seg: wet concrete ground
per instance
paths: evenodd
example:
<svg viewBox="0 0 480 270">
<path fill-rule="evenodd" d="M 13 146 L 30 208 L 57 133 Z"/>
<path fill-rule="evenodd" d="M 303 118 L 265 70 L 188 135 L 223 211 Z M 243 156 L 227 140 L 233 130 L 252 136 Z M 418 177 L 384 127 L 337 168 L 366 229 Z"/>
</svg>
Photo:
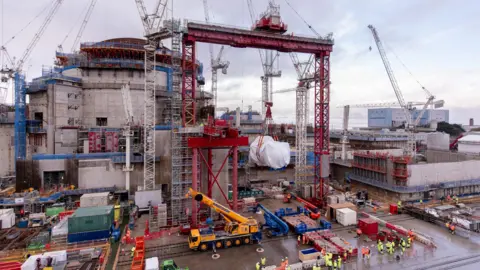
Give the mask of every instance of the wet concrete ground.
<svg viewBox="0 0 480 270">
<path fill-rule="evenodd" d="M 398 220 L 393 223 L 408 228 L 412 228 L 433 238 L 437 246 L 436 249 L 427 248 L 420 243 L 415 242 L 412 247 L 397 261 L 394 256 L 378 254 L 375 242 L 356 239 L 354 233 L 344 229 L 340 224 L 333 224 L 333 230 L 338 235 L 359 248 L 367 244 L 372 249 L 372 256 L 369 261 L 359 258 L 343 265 L 343 269 L 349 270 L 374 269 L 456 269 L 475 270 L 480 269 L 480 234 L 467 234 L 452 235 L 447 232 L 445 228 L 419 220 L 414 219 L 407 215 L 389 216 L 383 213 L 377 213 L 387 220 Z M 280 240 L 270 239 L 264 239 L 261 245 L 252 245 L 218 250 L 219 259 L 212 259 L 212 252 L 196 252 L 191 255 L 173 258 L 179 267 L 187 267 L 191 270 L 224 270 L 238 270 L 255 269 L 255 265 L 264 255 L 267 259 L 267 265 L 280 264 L 282 258 L 288 257 L 290 262 L 298 262 L 298 250 L 308 248 L 304 245 L 297 247 L 296 235 L 289 238 Z M 185 236 L 173 235 L 153 241 L 147 241 L 146 246 L 164 245 L 168 243 L 182 243 L 187 241 Z M 260 202 L 265 206 L 273 211 L 281 207 L 287 207 L 296 208 L 297 203 L 285 204 L 280 200 L 265 200 Z M 263 215 L 257 215 L 253 213 L 245 214 L 245 216 L 253 216 L 263 223 Z M 135 233 L 143 234 L 142 222 L 141 221 Z M 265 252 L 259 253 L 255 250 L 261 246 Z M 467 257 L 478 256 L 478 262 Z"/>
<path fill-rule="evenodd" d="M 360 257 L 353 261 L 344 264 L 343 269 L 347 270 L 376 269 L 462 269 L 469 270 L 480 269 L 480 234 L 460 235 L 450 235 L 445 228 L 419 220 L 414 219 L 407 215 L 385 216 L 384 220 L 405 220 L 394 222 L 406 228 L 412 228 L 433 238 L 437 246 L 436 249 L 428 248 L 416 241 L 397 262 L 395 258 L 399 251 L 392 255 L 381 255 L 376 251 L 376 242 L 355 239 L 354 234 L 348 230 L 341 230 L 342 226 L 337 224 L 333 226 L 334 232 L 355 246 L 360 247 L 367 245 L 372 251 L 372 256 L 370 260 L 364 260 Z M 284 257 L 288 257 L 290 262 L 298 262 L 298 250 L 308 248 L 309 246 L 298 246 L 295 236 L 284 240 L 265 240 L 261 245 L 265 252 L 261 253 L 255 252 L 259 245 L 245 246 L 218 251 L 220 258 L 215 260 L 211 258 L 213 252 L 201 253 L 175 258 L 178 265 L 183 267 L 188 266 L 190 270 L 219 269 L 240 270 L 255 269 L 255 265 L 264 255 L 267 259 L 267 265 L 279 264 Z M 279 200 L 268 200 L 261 203 L 270 209 L 275 209 L 286 206 Z M 479 257 L 479 262 L 465 259 L 475 255 Z M 289 203 L 288 207 L 295 207 Z"/>
</svg>

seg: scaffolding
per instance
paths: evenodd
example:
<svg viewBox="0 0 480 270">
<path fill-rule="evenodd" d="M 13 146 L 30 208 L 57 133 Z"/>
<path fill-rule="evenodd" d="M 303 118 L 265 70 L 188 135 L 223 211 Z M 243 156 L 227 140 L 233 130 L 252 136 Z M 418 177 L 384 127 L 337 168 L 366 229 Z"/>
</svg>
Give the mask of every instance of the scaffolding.
<svg viewBox="0 0 480 270">
<path fill-rule="evenodd" d="M 116 128 L 89 128 L 87 129 L 79 129 L 77 135 L 77 153 L 83 153 L 106 152 L 126 152 L 126 138 L 122 132 L 122 129 Z M 131 153 L 140 153 L 141 149 L 143 132 L 141 126 L 135 126 L 131 128 L 131 133 L 133 134 L 131 138 Z M 91 139 L 88 135 L 92 136 L 92 134 L 99 134 L 100 147 L 98 150 L 92 151 L 92 149 L 85 149 L 85 141 L 90 143 Z M 112 133 L 116 133 L 118 137 L 118 146 L 116 145 L 113 147 L 109 147 L 109 142 L 108 140 L 112 138 Z"/>
<path fill-rule="evenodd" d="M 295 162 L 295 183 L 300 186 L 307 183 L 307 177 L 312 174 L 308 172 L 306 158 L 307 153 L 306 146 L 307 139 L 306 128 L 307 123 L 308 99 L 308 89 L 300 87 L 296 89 L 296 117 L 295 142 L 296 149 Z"/>
</svg>

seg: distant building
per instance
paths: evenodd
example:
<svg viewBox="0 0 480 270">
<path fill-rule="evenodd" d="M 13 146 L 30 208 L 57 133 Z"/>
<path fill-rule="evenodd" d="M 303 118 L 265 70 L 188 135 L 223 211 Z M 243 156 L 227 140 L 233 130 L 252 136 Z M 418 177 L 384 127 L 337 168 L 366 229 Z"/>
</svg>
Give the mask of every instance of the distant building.
<svg viewBox="0 0 480 270">
<path fill-rule="evenodd" d="M 376 108 L 374 109 L 368 109 L 368 128 L 391 128 L 398 127 L 405 123 L 406 119 L 402 108 Z M 419 125 L 424 126 L 429 125 L 433 121 L 438 122 L 449 122 L 449 110 L 431 110 L 426 110 L 421 119 Z M 415 120 L 421 110 L 415 110 L 412 115 L 412 119 Z"/>
</svg>

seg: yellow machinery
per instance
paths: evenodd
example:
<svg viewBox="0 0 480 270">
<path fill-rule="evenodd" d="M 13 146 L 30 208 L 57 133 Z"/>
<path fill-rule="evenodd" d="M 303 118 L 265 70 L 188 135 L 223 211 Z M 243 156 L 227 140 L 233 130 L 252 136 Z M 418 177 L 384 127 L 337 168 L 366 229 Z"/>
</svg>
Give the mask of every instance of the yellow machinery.
<svg viewBox="0 0 480 270">
<path fill-rule="evenodd" d="M 239 246 L 243 244 L 249 244 L 255 241 L 261 241 L 262 235 L 258 222 L 253 218 L 247 218 L 214 201 L 205 195 L 190 188 L 186 196 L 194 199 L 212 208 L 217 212 L 221 214 L 226 221 L 226 224 L 223 232 L 215 232 L 211 229 L 206 229 L 202 230 L 198 229 L 192 229 L 188 238 L 189 246 L 191 249 L 204 251 L 214 247 L 217 248 L 227 248 L 233 246 Z"/>
</svg>

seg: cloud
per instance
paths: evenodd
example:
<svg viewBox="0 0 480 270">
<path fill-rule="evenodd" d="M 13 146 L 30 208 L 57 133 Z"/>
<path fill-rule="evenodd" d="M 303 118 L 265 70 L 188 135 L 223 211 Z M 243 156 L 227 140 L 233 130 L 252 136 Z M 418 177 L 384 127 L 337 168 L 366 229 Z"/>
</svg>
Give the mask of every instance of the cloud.
<svg viewBox="0 0 480 270">
<path fill-rule="evenodd" d="M 476 12 L 480 7 L 478 1 L 463 1 L 461 6 L 454 1 L 439 0 L 410 1 L 379 0 L 352 1 L 337 1 L 315 0 L 289 1 L 299 13 L 301 18 L 282 0 L 278 0 L 283 21 L 288 24 L 290 33 L 314 36 L 306 24 L 310 24 L 321 36 L 333 31 L 336 43 L 331 59 L 331 122 L 341 124 L 342 110 L 334 108 L 337 104 L 353 104 L 377 101 L 395 101 L 396 98 L 367 25 L 372 24 L 377 27 L 382 41 L 392 49 L 407 66 L 418 80 L 440 99 L 444 99 L 448 108 L 452 110 L 451 119 L 468 121 L 468 115 L 476 115 L 474 108 L 478 106 L 480 81 L 479 54 L 476 47 L 480 40 L 479 36 L 473 34 L 479 25 Z M 261 111 L 261 87 L 260 77 L 263 71 L 257 50 L 225 47 L 224 59 L 230 61 L 228 75 L 218 74 L 218 106 L 234 107 L 252 105 L 255 109 Z M 142 37 L 143 29 L 134 1 L 130 0 L 111 0 L 98 2 L 82 37 L 81 42 L 90 42 L 119 37 Z M 91 0 L 64 1 L 64 2 L 31 55 L 26 66 L 30 78 L 40 76 L 43 65 L 53 65 L 56 48 L 73 28 L 63 46 L 68 52 L 82 22 L 76 20 Z M 4 40 L 14 35 L 38 14 L 52 0 L 21 1 L 4 1 Z M 250 14 L 245 0 L 228 1 L 208 0 L 211 22 L 246 27 L 251 27 Z M 391 53 L 387 51 L 400 88 L 407 101 L 425 100 L 425 95 L 416 82 Z M 203 4 L 201 0 L 174 0 L 173 16 L 204 22 Z M 295 96 L 293 92 L 274 96 L 273 115 L 280 121 L 295 121 Z M 44 13 L 15 38 L 7 47 L 10 55 L 19 57 L 24 51 L 45 17 Z M 274 79 L 274 89 L 290 88 L 296 86 L 296 73 L 287 54 L 281 54 L 279 64 L 283 78 Z M 205 64 L 204 75 L 207 81 L 205 89 L 209 91 L 211 83 L 210 57 L 207 44 L 198 44 L 197 57 Z M 268 3 L 264 1 L 252 1 L 257 14 L 265 10 Z M 149 11 L 157 0 L 145 0 Z M 313 117 L 313 93 L 310 102 L 310 116 Z M 356 116 L 362 118 L 367 111 L 360 110 Z M 221 46 L 215 45 L 215 54 Z M 308 55 L 299 55 L 303 60 Z"/>
</svg>

